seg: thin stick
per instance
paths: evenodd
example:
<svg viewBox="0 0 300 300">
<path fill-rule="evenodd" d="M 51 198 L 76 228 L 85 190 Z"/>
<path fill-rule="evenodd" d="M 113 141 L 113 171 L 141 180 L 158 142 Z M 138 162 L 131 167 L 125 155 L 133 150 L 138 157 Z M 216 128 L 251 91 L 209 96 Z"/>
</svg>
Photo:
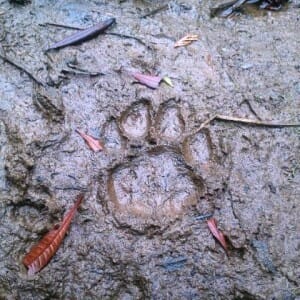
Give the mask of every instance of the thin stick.
<svg viewBox="0 0 300 300">
<path fill-rule="evenodd" d="M 68 25 L 56 23 L 47 22 L 39 24 L 41 26 L 52 26 L 56 27 L 69 29 L 76 30 L 83 30 L 86 28 L 82 28 Z M 142 44 L 142 45 L 147 46 L 142 40 L 136 37 L 128 35 L 118 33 L 110 32 L 106 32 L 105 35 L 111 35 L 120 37 L 129 39 L 133 39 L 137 41 Z"/>
<path fill-rule="evenodd" d="M 139 38 L 132 36 L 118 33 L 112 32 L 107 32 L 103 34 L 107 35 L 111 35 L 120 37 L 129 39 L 133 39 L 137 41 L 143 45 L 147 47 L 150 47 L 148 46 L 147 46 L 145 42 L 144 42 Z"/>
<path fill-rule="evenodd" d="M 62 69 L 61 72 L 63 73 L 67 73 L 75 75 L 85 75 L 94 77 L 95 76 L 105 75 L 104 73 L 100 72 L 94 72 L 90 71 L 75 67 L 71 65 L 68 65 L 69 69 Z"/>
<path fill-rule="evenodd" d="M 207 219 L 212 217 L 214 215 L 211 213 L 207 213 L 209 214 L 200 215 L 195 217 L 194 219 L 199 221 Z"/>
<path fill-rule="evenodd" d="M 84 30 L 84 28 L 76 27 L 68 25 L 56 23 L 47 22 L 45 23 L 38 24 L 41 26 L 52 26 L 62 28 L 77 30 Z M 118 36 L 124 38 L 133 39 L 137 41 L 146 46 L 146 44 L 140 39 L 133 36 L 121 34 L 119 33 L 110 32 L 106 32 L 105 35 L 111 35 Z"/>
<path fill-rule="evenodd" d="M 87 70 L 79 67 L 78 66 L 71 63 L 67 63 L 67 66 L 72 70 L 76 70 L 74 71 L 81 72 L 82 74 L 84 73 L 88 75 L 95 76 L 101 75 L 105 75 L 104 73 L 95 71 L 94 72 L 92 71 Z"/>
<path fill-rule="evenodd" d="M 149 16 L 152 16 L 165 9 L 168 8 L 168 4 L 164 4 L 166 5 L 163 5 L 157 8 L 142 16 L 141 17 L 141 18 L 145 18 Z"/>
<path fill-rule="evenodd" d="M 11 59 L 0 53 L 0 57 L 1 59 L 15 67 L 21 71 L 25 73 L 33 80 L 40 85 L 44 86 L 44 83 L 43 83 L 30 72 Z"/>
<path fill-rule="evenodd" d="M 214 119 L 224 121 L 229 121 L 233 122 L 240 123 L 257 126 L 274 127 L 299 127 L 300 125 L 300 123 L 276 123 L 263 121 L 247 119 L 248 118 L 243 118 L 233 117 L 221 115 L 216 115 Z"/>
<path fill-rule="evenodd" d="M 77 30 L 82 30 L 85 28 L 81 28 L 73 26 L 62 24 L 56 23 L 47 22 L 43 23 L 40 23 L 39 26 L 51 26 L 63 28 Z"/>
<path fill-rule="evenodd" d="M 232 122 L 245 124 L 251 126 L 260 126 L 277 128 L 286 127 L 300 127 L 300 123 L 276 123 L 250 119 L 244 118 L 234 117 L 222 115 L 215 114 L 201 124 L 197 131 L 198 132 L 209 124 L 213 121 L 215 120 Z"/>
<path fill-rule="evenodd" d="M 261 119 L 259 115 L 257 114 L 255 110 L 252 106 L 249 100 L 247 99 L 246 99 L 240 104 L 245 103 L 248 105 L 248 106 L 251 112 L 261 121 Z"/>
<path fill-rule="evenodd" d="M 216 116 L 216 114 L 214 115 L 205 121 L 200 125 L 199 129 L 196 130 L 199 131 L 205 127 L 211 122 L 215 119 L 216 119 L 217 114 Z"/>
</svg>

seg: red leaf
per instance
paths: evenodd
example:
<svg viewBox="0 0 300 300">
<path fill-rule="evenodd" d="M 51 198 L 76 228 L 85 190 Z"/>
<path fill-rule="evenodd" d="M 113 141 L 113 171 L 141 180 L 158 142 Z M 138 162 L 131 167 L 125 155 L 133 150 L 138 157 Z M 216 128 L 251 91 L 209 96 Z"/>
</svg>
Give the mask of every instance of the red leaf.
<svg viewBox="0 0 300 300">
<path fill-rule="evenodd" d="M 94 138 L 91 136 L 84 133 L 83 131 L 76 129 L 76 131 L 85 141 L 88 145 L 94 152 L 101 151 L 103 150 L 103 147 L 99 140 Z"/>
<path fill-rule="evenodd" d="M 224 234 L 217 228 L 217 220 L 216 222 L 215 218 L 211 218 L 207 220 L 207 224 L 210 230 L 213 235 L 220 243 L 226 252 L 227 252 L 227 246 Z"/>
<path fill-rule="evenodd" d="M 136 73 L 132 73 L 132 76 L 142 84 L 143 84 L 149 87 L 154 89 L 158 88 L 160 81 L 161 83 L 162 77 L 158 76 L 145 75 L 140 73 L 134 72 Z"/>
<path fill-rule="evenodd" d="M 28 269 L 28 275 L 33 275 L 38 272 L 47 265 L 50 260 L 54 255 L 62 242 L 65 235 L 76 212 L 83 199 L 83 195 L 81 193 L 78 197 L 74 205 L 65 216 L 59 226 L 55 225 L 53 229 L 48 232 L 37 244 L 33 246 L 23 259 L 23 263 Z"/>
</svg>

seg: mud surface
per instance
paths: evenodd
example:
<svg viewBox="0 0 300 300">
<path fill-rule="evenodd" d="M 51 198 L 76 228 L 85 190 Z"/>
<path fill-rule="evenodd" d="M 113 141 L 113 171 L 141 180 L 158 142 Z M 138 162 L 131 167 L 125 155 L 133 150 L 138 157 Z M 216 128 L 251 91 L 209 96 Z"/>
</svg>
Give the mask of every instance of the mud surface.
<svg viewBox="0 0 300 300">
<path fill-rule="evenodd" d="M 171 1 L 165 9 L 145 18 L 140 18 L 164 3 L 145 1 L 33 1 L 23 7 L 0 0 L 0 28 L 1 52 L 25 68 L 38 81 L 45 83 L 43 88 L 25 73 L 0 59 L 0 275 L 0 299 L 300 299 L 300 238 L 299 233 L 300 157 L 299 128 L 273 128 L 249 126 L 230 122 L 213 121 L 205 129 L 198 131 L 199 126 L 215 113 L 267 121 L 300 122 L 299 1 L 294 0 L 281 12 L 252 12 L 229 19 L 209 18 L 209 7 L 218 5 L 222 1 Z M 25 254 L 64 214 L 72 206 L 79 192 L 85 192 L 85 200 L 59 250 L 48 265 L 33 277 L 29 277 L 21 261 Z M 55 23 L 84 28 L 110 17 L 116 17 L 117 23 L 103 34 L 85 43 L 45 54 L 43 50 L 75 30 L 45 24 Z M 174 85 L 173 89 L 163 82 L 156 91 L 136 83 L 128 74 L 131 70 L 170 77 Z M 228 256 L 208 230 L 205 219 L 195 217 L 212 213 L 229 241 Z M 94 154 L 76 132 L 76 127 L 98 138 L 105 144 L 105 151 Z M 187 47 L 173 48 L 174 42 L 188 33 L 199 34 L 199 40 Z"/>
</svg>

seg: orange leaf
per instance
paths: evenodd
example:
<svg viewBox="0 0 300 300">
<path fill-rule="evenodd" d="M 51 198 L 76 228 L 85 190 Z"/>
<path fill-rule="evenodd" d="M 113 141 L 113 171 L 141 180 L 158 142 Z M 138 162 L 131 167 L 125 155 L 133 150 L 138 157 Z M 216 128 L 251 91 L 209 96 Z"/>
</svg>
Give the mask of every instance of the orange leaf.
<svg viewBox="0 0 300 300">
<path fill-rule="evenodd" d="M 197 41 L 198 39 L 198 35 L 195 35 L 189 34 L 185 36 L 179 40 L 174 44 L 174 48 L 182 46 L 186 46 L 190 44 L 194 41 Z"/>
<path fill-rule="evenodd" d="M 23 263 L 28 269 L 28 275 L 33 275 L 38 272 L 47 265 L 50 260 L 54 255 L 58 249 L 65 235 L 76 212 L 83 199 L 83 195 L 81 193 L 78 197 L 74 205 L 65 216 L 62 221 L 62 222 L 58 227 L 57 225 L 51 230 L 35 245 L 31 249 L 26 255 L 23 259 Z"/>
<path fill-rule="evenodd" d="M 154 89 L 158 88 L 160 81 L 161 83 L 162 77 L 158 76 L 146 75 L 139 73 L 135 72 L 131 74 L 133 75 L 132 76 L 142 84 L 143 84 L 149 87 Z"/>
<path fill-rule="evenodd" d="M 103 150 L 103 147 L 99 140 L 91 136 L 84 133 L 83 131 L 76 129 L 76 131 L 85 141 L 88 145 L 94 152 L 101 151 Z"/>
<path fill-rule="evenodd" d="M 219 242 L 222 246 L 227 253 L 227 246 L 224 234 L 217 228 L 217 220 L 216 222 L 215 218 L 211 218 L 207 220 L 207 224 L 210 230 L 213 235 Z"/>
</svg>

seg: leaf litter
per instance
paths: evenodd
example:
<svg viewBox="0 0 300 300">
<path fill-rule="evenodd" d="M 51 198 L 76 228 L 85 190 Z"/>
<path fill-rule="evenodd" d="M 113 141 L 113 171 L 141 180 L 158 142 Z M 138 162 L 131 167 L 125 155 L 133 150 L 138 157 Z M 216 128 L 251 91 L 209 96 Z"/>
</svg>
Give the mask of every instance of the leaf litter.
<svg viewBox="0 0 300 300">
<path fill-rule="evenodd" d="M 190 45 L 193 41 L 197 41 L 198 39 L 198 35 L 189 34 L 185 36 L 179 40 L 174 44 L 174 48 L 180 47 L 182 46 L 186 46 Z"/>
<path fill-rule="evenodd" d="M 173 87 L 173 84 L 171 80 L 168 76 L 163 77 L 159 76 L 148 75 L 137 72 L 131 72 L 132 76 L 140 83 L 150 88 L 154 89 L 158 88 L 161 81 L 163 81 L 168 85 L 172 87 Z"/>
<path fill-rule="evenodd" d="M 158 76 L 146 75 L 141 73 L 135 72 L 134 73 L 133 71 L 132 76 L 142 84 L 145 85 L 150 88 L 154 89 L 158 88 L 160 83 L 162 79 L 162 77 Z"/>
<path fill-rule="evenodd" d="M 166 76 L 161 79 L 168 85 L 172 87 L 174 87 L 174 86 L 171 80 L 168 76 Z"/>
<path fill-rule="evenodd" d="M 61 48 L 79 43 L 83 42 L 90 39 L 94 37 L 102 32 L 114 23 L 116 22 L 115 18 L 110 18 L 105 21 L 97 24 L 88 28 L 79 31 L 50 46 L 47 50 L 47 51 Z"/>
<path fill-rule="evenodd" d="M 85 141 L 90 148 L 95 152 L 102 151 L 104 148 L 100 141 L 97 139 L 87 134 L 86 134 L 82 131 L 78 129 L 76 129 L 76 131 Z"/>
<path fill-rule="evenodd" d="M 57 251 L 62 242 L 74 216 L 83 199 L 83 194 L 80 194 L 72 208 L 68 212 L 63 219 L 60 225 L 55 225 L 53 229 L 48 232 L 37 244 L 33 246 L 23 259 L 23 263 L 28 269 L 28 275 L 31 276 L 38 272 L 46 266 Z"/>
<path fill-rule="evenodd" d="M 227 244 L 225 239 L 225 235 L 217 228 L 217 223 L 216 219 L 212 217 L 213 218 L 211 218 L 207 220 L 207 224 L 212 234 L 219 242 L 222 246 L 226 252 L 227 254 Z"/>
</svg>

